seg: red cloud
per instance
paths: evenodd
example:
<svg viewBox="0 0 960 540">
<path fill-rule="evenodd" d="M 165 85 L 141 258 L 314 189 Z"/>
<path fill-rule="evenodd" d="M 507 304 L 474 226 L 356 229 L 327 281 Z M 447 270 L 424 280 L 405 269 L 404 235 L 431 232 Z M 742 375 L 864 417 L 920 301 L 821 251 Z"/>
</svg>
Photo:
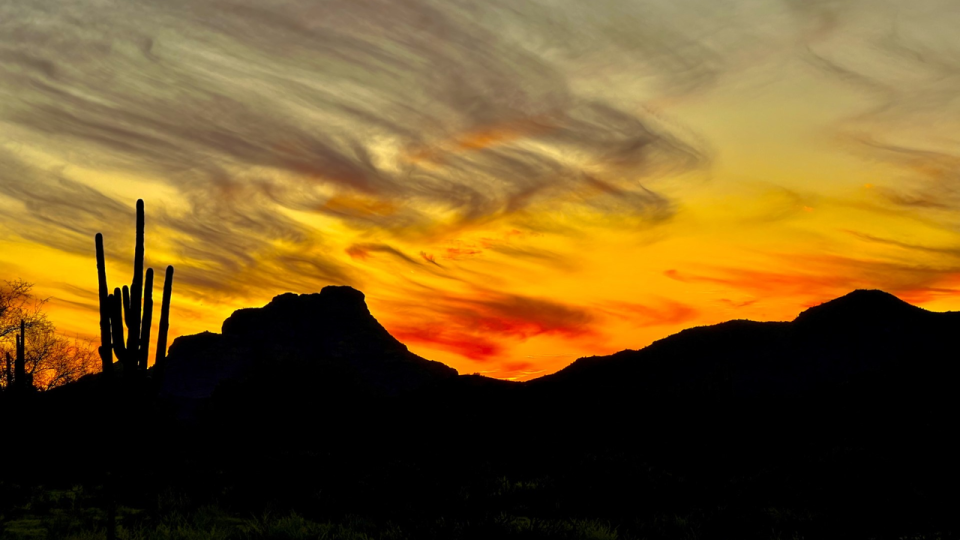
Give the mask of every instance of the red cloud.
<svg viewBox="0 0 960 540">
<path fill-rule="evenodd" d="M 389 331 L 400 340 L 426 344 L 439 349 L 450 351 L 475 360 L 485 360 L 500 354 L 504 348 L 504 340 L 522 341 L 540 335 L 556 335 L 569 339 L 594 339 L 599 333 L 592 327 L 596 319 L 585 310 L 547 300 L 484 291 L 479 298 L 464 298 L 440 295 L 431 299 L 432 308 L 428 320 L 421 326 L 415 327 L 407 323 L 389 326 Z"/>
<path fill-rule="evenodd" d="M 483 336 L 478 336 L 450 329 L 443 329 L 435 325 L 421 328 L 415 327 L 390 327 L 390 333 L 400 341 L 406 343 L 420 343 L 428 345 L 434 348 L 449 351 L 474 360 L 482 361 L 501 354 L 502 346 Z"/>
<path fill-rule="evenodd" d="M 556 334 L 570 338 L 595 334 L 590 325 L 594 319 L 587 311 L 551 301 L 513 295 L 497 295 L 489 299 L 468 300 L 460 301 L 452 314 L 464 326 L 485 332 L 511 336 L 522 339 L 542 334 Z"/>
</svg>

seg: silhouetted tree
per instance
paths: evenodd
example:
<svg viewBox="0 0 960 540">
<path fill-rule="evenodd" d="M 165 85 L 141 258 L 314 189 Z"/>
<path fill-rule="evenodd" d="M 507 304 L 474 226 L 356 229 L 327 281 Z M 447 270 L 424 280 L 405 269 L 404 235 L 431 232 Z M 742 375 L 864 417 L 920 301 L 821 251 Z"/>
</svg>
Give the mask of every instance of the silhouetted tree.
<svg viewBox="0 0 960 540">
<path fill-rule="evenodd" d="M 71 382 L 98 369 L 89 344 L 78 337 L 70 339 L 58 333 L 56 328 L 47 318 L 43 310 L 46 300 L 36 298 L 32 293 L 32 285 L 22 280 L 7 281 L 0 289 L 0 352 L 6 363 L 0 371 L 0 386 L 11 387 L 18 378 L 18 373 L 26 388 L 32 385 L 41 390 L 45 390 Z"/>
<path fill-rule="evenodd" d="M 20 329 L 21 321 L 25 321 L 26 326 L 30 328 L 46 321 L 43 307 L 46 303 L 46 299 L 40 299 L 31 293 L 33 285 L 23 280 L 17 279 L 0 283 L 0 346 L 11 344 L 11 339 Z"/>
<path fill-rule="evenodd" d="M 33 385 L 40 390 L 46 390 L 72 382 L 85 375 L 99 371 L 100 367 L 98 358 L 91 343 L 78 337 L 68 338 L 58 334 L 53 326 L 48 324 L 36 327 L 28 333 L 29 339 L 26 348 L 26 371 L 33 381 Z"/>
</svg>

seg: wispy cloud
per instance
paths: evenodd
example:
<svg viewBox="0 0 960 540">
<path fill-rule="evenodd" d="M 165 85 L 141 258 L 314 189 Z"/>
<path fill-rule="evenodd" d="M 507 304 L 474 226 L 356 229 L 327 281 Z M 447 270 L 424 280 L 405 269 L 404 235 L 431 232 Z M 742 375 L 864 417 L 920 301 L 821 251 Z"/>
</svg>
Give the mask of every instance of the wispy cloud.
<svg viewBox="0 0 960 540">
<path fill-rule="evenodd" d="M 960 296 L 960 265 L 953 259 L 936 266 L 825 255 L 790 255 L 790 266 L 784 260 L 783 271 L 743 268 L 710 268 L 697 273 L 672 269 L 665 273 L 666 277 L 683 283 L 720 285 L 756 296 L 768 298 L 813 298 L 823 301 L 857 289 L 879 288 L 898 295 L 909 302 L 922 303 L 941 296 Z"/>
<path fill-rule="evenodd" d="M 813 180 L 836 162 L 790 164 L 783 179 L 764 166 L 789 152 L 768 143 L 783 123 L 800 122 L 799 106 L 826 96 L 833 100 L 819 109 L 830 152 L 845 152 L 889 172 L 856 207 L 879 220 L 906 215 L 935 224 L 945 234 L 957 228 L 957 94 L 960 89 L 958 15 L 950 0 L 890 1 L 647 0 L 547 3 L 506 1 L 358 0 L 259 2 L 252 0 L 80 0 L 0 2 L 0 226 L 8 237 L 71 255 L 91 255 L 93 234 L 104 230 L 111 263 L 130 263 L 134 198 L 148 201 L 148 265 L 177 264 L 179 291 L 201 308 L 229 299 L 259 302 L 282 290 L 312 291 L 331 283 L 380 287 L 367 295 L 412 316 L 401 338 L 487 362 L 518 344 L 546 336 L 567 344 L 599 339 L 609 316 L 643 328 L 695 323 L 724 298 L 826 295 L 856 286 L 882 286 L 924 299 L 952 289 L 955 262 L 949 241 L 916 242 L 893 235 L 859 233 L 863 244 L 945 258 L 923 263 L 851 253 L 835 259 L 805 255 L 828 252 L 851 225 L 822 222 L 815 233 L 793 234 L 815 205 L 841 197 Z M 656 285 L 630 280 L 620 260 L 645 246 L 635 238 L 652 229 L 662 239 L 700 236 L 701 246 L 661 252 L 669 261 L 642 259 L 643 271 L 675 286 L 710 286 L 711 295 L 650 304 Z M 809 242 L 782 248 L 779 268 L 708 266 L 718 222 L 729 228 L 721 241 L 734 246 L 745 231 Z M 528 284 L 577 274 L 585 289 L 577 300 L 522 292 Z M 741 197 L 744 185 L 712 173 L 732 163 L 754 171 L 766 194 Z M 752 132 L 709 138 L 716 125 L 752 123 L 756 114 L 772 116 Z M 741 164 L 730 157 L 739 136 L 755 138 Z M 703 184 L 722 194 L 705 213 Z M 737 106 L 746 112 L 723 118 L 715 109 Z M 510 369 L 534 373 L 536 366 L 515 365 Z"/>
<path fill-rule="evenodd" d="M 10 38 L 0 49 L 4 102 L 0 117 L 42 136 L 45 147 L 83 149 L 90 164 L 152 172 L 185 193 L 194 205 L 229 206 L 237 201 L 224 193 L 267 198 L 283 207 L 332 214 L 361 226 L 430 226 L 436 217 L 423 206 L 437 205 L 463 223 L 519 210 L 539 199 L 597 183 L 580 172 L 585 165 L 616 172 L 691 168 L 704 163 L 703 150 L 658 126 L 639 112 L 575 92 L 562 62 L 493 19 L 502 19 L 517 30 L 530 24 L 545 39 L 541 21 L 548 11 L 522 13 L 497 4 L 471 6 L 426 2 L 290 2 L 269 7 L 249 2 L 92 2 L 47 9 L 45 2 L 33 1 L 5 6 L 3 30 Z M 405 207 L 393 212 L 358 212 L 336 202 L 359 193 Z M 636 210 L 646 205 L 644 191 L 619 185 L 618 197 Z M 236 177 L 237 171 L 262 170 L 269 181 Z M 574 20 L 560 20 L 552 32 L 575 33 Z"/>
</svg>

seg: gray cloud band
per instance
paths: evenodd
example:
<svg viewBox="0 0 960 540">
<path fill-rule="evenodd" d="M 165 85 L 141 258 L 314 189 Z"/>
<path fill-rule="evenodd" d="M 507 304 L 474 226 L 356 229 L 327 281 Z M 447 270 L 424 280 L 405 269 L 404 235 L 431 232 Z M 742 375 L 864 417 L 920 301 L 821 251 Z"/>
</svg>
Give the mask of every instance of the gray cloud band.
<svg viewBox="0 0 960 540">
<path fill-rule="evenodd" d="M 527 24 L 542 38 L 561 39 L 552 32 L 575 34 L 576 20 L 555 20 L 556 30 L 537 28 L 539 13 L 512 13 L 504 7 L 421 2 L 288 2 L 265 8 L 258 2 L 88 2 L 66 6 L 45 2 L 7 3 L 2 9 L 0 56 L 0 118 L 43 135 L 38 139 L 50 152 L 81 153 L 86 164 L 153 173 L 179 188 L 192 203 L 225 187 L 266 190 L 273 201 L 289 208 L 317 211 L 333 186 L 406 202 L 411 208 L 369 224 L 371 216 L 357 217 L 357 226 L 429 226 L 432 217 L 415 204 L 441 205 L 468 221 L 515 210 L 558 191 L 578 189 L 582 179 L 576 165 L 558 155 L 572 149 L 584 160 L 628 170 L 652 163 L 691 167 L 704 161 L 702 150 L 651 127 L 634 112 L 578 94 L 570 88 L 564 65 L 503 29 L 496 19 L 505 17 L 515 32 Z M 442 155 L 442 168 L 401 159 L 411 148 L 430 148 L 473 130 L 510 129 L 512 124 L 534 118 L 545 124 L 537 145 L 510 145 Z"/>
<path fill-rule="evenodd" d="M 387 236 L 437 236 L 452 228 L 509 216 L 557 198 L 603 212 L 665 220 L 673 215 L 673 202 L 638 183 L 653 175 L 701 167 L 711 159 L 709 149 L 643 114 L 634 96 L 604 91 L 609 81 L 639 80 L 623 88 L 649 87 L 652 95 L 676 95 L 702 90 L 779 52 L 817 42 L 844 22 L 843 14 L 857 9 L 857 2 L 707 2 L 601 1 L 585 3 L 378 1 L 368 0 L 260 2 L 235 0 L 61 2 L 30 0 L 0 4 L 0 122 L 18 127 L 18 140 L 1 141 L 5 146 L 36 145 L 63 162 L 154 177 L 177 189 L 188 211 L 156 211 L 156 222 L 182 234 L 173 240 L 185 258 L 212 273 L 195 287 L 241 288 L 237 274 L 301 269 L 327 280 L 351 281 L 357 279 L 327 254 L 311 230 L 277 208 L 331 215 L 358 229 L 378 231 Z M 91 231 L 110 226 L 126 206 L 59 171 L 44 170 L 31 160 L 7 154 L 0 176 L 0 195 L 25 203 L 31 221 L 44 226 L 42 234 L 23 226 L 17 232 L 61 250 L 87 253 Z M 326 203 L 337 193 L 352 193 L 395 203 L 389 212 L 359 212 Z M 821 65 L 847 65 L 835 57 Z M 295 247 L 277 252 L 277 242 Z M 818 48 L 818 59 L 831 57 Z"/>
</svg>

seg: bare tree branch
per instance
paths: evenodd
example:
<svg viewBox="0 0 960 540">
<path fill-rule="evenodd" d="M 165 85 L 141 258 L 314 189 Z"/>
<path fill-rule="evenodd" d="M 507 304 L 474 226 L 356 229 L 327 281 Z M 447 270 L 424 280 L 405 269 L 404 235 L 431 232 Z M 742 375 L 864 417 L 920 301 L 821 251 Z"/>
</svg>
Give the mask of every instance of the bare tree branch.
<svg viewBox="0 0 960 540">
<path fill-rule="evenodd" d="M 48 299 L 38 299 L 32 293 L 33 285 L 22 280 L 0 282 L 0 359 L 14 349 L 14 337 L 19 331 L 21 318 L 26 324 L 26 372 L 33 377 L 35 387 L 45 390 L 74 381 L 87 374 L 99 371 L 100 362 L 92 344 L 77 337 L 70 339 L 58 334 L 55 327 L 47 318 L 43 309 Z M 11 384 L 5 371 L 0 369 L 0 385 L 5 386 Z"/>
</svg>

